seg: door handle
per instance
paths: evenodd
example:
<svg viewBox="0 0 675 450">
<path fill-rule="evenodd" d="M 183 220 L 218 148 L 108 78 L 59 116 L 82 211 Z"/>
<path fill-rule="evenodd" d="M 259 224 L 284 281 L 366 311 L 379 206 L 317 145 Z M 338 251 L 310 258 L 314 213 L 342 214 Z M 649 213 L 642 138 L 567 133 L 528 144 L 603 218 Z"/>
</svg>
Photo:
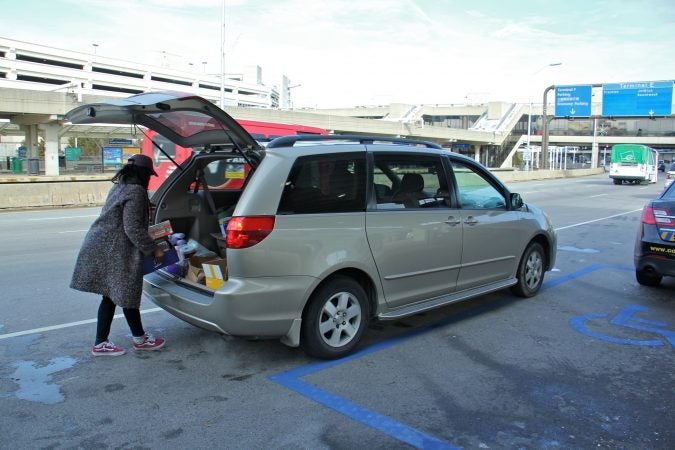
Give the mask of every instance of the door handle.
<svg viewBox="0 0 675 450">
<path fill-rule="evenodd" d="M 462 222 L 458 219 L 457 219 L 453 216 L 449 216 L 447 220 L 443 222 L 449 225 L 454 226 L 459 224 Z"/>
<path fill-rule="evenodd" d="M 470 225 L 474 225 L 478 223 L 478 220 L 476 219 L 472 216 L 468 216 L 464 222 L 465 224 Z"/>
</svg>

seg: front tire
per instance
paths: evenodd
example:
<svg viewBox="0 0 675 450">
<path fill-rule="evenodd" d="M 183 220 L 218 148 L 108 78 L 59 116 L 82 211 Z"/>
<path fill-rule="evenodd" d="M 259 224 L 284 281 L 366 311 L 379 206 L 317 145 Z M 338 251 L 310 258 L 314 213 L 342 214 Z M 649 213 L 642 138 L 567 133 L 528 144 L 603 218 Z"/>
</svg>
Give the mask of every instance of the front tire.
<svg viewBox="0 0 675 450">
<path fill-rule="evenodd" d="M 323 359 L 336 359 L 347 355 L 357 346 L 367 326 L 369 315 L 369 306 L 367 295 L 362 286 L 352 279 L 342 276 L 336 276 L 318 289 L 312 296 L 303 315 L 301 331 L 301 346 L 308 355 Z"/>
<path fill-rule="evenodd" d="M 514 294 L 521 297 L 531 297 L 537 294 L 540 289 L 543 282 L 544 274 L 544 268 L 545 254 L 542 246 L 536 242 L 531 242 L 524 252 L 518 267 L 517 276 L 518 282 L 511 289 Z"/>
</svg>

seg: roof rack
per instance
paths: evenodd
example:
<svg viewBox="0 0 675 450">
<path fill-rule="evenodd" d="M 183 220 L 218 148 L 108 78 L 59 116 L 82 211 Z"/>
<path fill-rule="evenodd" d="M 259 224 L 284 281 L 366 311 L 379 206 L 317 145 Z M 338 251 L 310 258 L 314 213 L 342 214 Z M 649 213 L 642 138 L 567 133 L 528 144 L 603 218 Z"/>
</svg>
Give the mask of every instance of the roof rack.
<svg viewBox="0 0 675 450">
<path fill-rule="evenodd" d="M 397 138 L 373 136 L 345 135 L 295 135 L 291 136 L 285 136 L 277 138 L 268 143 L 266 147 L 271 148 L 292 147 L 298 142 L 304 142 L 311 141 L 315 142 L 322 141 L 345 141 L 354 142 L 362 144 L 366 144 L 387 143 L 399 145 L 406 145 L 423 146 L 429 148 L 444 150 L 440 145 L 428 141 L 418 140 L 414 140 L 403 138 Z"/>
</svg>

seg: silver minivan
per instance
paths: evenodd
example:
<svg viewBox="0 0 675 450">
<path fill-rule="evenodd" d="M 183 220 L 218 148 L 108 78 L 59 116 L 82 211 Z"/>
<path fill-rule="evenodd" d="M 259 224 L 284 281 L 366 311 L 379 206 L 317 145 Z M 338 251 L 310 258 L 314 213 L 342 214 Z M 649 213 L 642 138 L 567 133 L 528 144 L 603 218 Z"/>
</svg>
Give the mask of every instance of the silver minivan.
<svg viewBox="0 0 675 450">
<path fill-rule="evenodd" d="M 505 288 L 527 298 L 539 292 L 545 272 L 554 266 L 556 254 L 556 233 L 547 215 L 522 200 L 477 162 L 428 142 L 367 136 L 291 136 L 279 138 L 262 148 L 237 122 L 210 102 L 190 94 L 159 92 L 76 108 L 66 116 L 73 123 L 127 123 L 154 130 L 180 146 L 193 148 L 193 155 L 176 169 L 152 197 L 154 222 L 170 220 L 172 228 L 227 265 L 221 285 L 212 288 L 170 266 L 145 276 L 144 293 L 163 309 L 191 324 L 223 334 L 259 338 L 278 338 L 288 346 L 301 346 L 310 355 L 321 358 L 338 358 L 353 352 L 370 321 L 396 319 Z"/>
</svg>

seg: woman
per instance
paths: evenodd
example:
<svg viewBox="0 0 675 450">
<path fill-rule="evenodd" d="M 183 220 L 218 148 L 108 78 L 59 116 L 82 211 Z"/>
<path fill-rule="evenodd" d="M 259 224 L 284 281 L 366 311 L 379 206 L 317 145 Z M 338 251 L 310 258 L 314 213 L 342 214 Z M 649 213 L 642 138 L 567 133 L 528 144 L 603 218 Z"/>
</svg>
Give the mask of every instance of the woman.
<svg viewBox="0 0 675 450">
<path fill-rule="evenodd" d="M 153 255 L 156 261 L 161 261 L 164 253 L 148 233 L 149 217 L 149 203 L 147 190 L 151 175 L 156 175 L 151 158 L 144 155 L 133 155 L 112 179 L 113 184 L 100 215 L 93 223 L 85 238 L 78 256 L 70 287 L 77 290 L 101 294 L 103 298 L 99 306 L 96 339 L 91 351 L 94 356 L 117 356 L 126 353 L 123 348 L 115 345 L 108 339 L 116 306 L 121 306 L 133 337 L 132 346 L 134 350 L 157 350 L 165 344 L 165 339 L 154 336 L 143 329 L 139 310 L 142 292 L 143 272 L 142 263 L 144 258 Z"/>
</svg>

